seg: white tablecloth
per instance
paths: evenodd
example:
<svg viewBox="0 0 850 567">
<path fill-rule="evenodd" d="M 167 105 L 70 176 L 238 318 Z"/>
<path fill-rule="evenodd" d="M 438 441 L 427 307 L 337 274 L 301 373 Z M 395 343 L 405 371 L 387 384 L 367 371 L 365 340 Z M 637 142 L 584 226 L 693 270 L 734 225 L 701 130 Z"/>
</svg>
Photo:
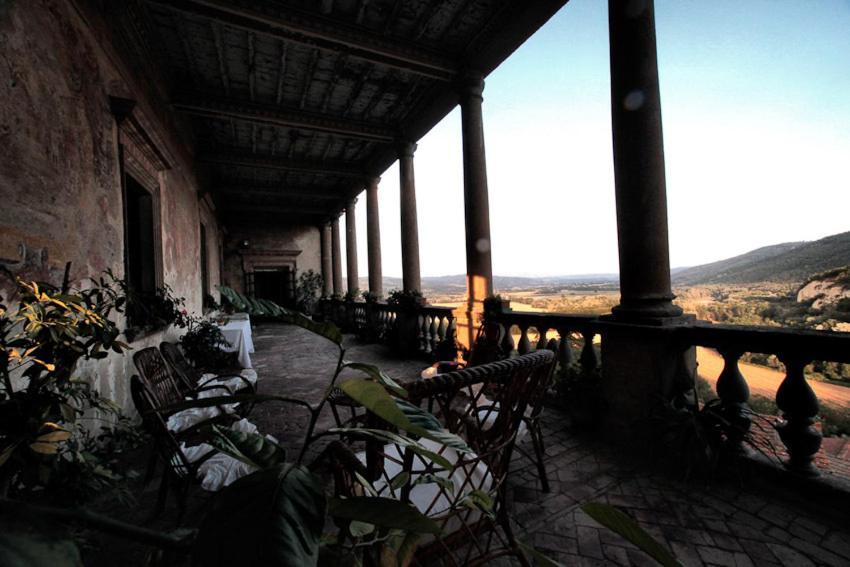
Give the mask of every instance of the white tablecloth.
<svg viewBox="0 0 850 567">
<path fill-rule="evenodd" d="M 238 359 L 239 363 L 242 368 L 252 368 L 251 360 L 249 354 L 254 352 L 253 344 L 251 334 L 250 321 L 246 320 L 230 320 L 229 322 L 219 327 L 225 339 L 230 345 L 230 349 L 224 349 L 230 352 L 238 352 Z"/>
</svg>

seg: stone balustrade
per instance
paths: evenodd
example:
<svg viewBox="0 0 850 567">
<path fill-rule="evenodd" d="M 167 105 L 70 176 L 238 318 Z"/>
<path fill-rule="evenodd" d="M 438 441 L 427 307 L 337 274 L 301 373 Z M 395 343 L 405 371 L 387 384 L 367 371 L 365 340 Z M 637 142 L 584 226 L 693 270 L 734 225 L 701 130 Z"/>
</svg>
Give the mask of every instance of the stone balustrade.
<svg viewBox="0 0 850 567">
<path fill-rule="evenodd" d="M 727 421 L 735 426 L 729 430 L 738 433 L 730 442 L 741 443 L 750 427 L 749 386 L 737 363 L 744 353 L 774 354 L 785 365 L 785 376 L 775 394 L 776 404 L 782 415 L 774 424 L 789 455 L 786 466 L 793 471 L 804 474 L 817 474 L 812 460 L 820 448 L 822 435 L 814 425 L 820 408 L 817 396 L 805 378 L 804 368 L 814 361 L 824 361 L 850 363 L 850 334 L 831 332 L 768 327 L 720 325 L 686 319 L 682 325 L 658 326 L 619 323 L 607 317 L 582 316 L 550 313 L 526 313 L 507 310 L 487 314 L 486 321 L 500 324 L 502 331 L 502 350 L 510 355 L 526 353 L 536 349 L 548 348 L 557 352 L 560 366 L 564 367 L 573 363 L 573 349 L 569 341 L 581 343 L 579 361 L 584 369 L 593 371 L 599 364 L 592 342 L 598 334 L 602 341 L 608 332 L 630 330 L 643 336 L 653 335 L 676 345 L 683 352 L 692 347 L 699 346 L 717 350 L 724 359 L 724 367 L 716 382 L 716 392 L 721 401 L 721 409 Z M 683 367 L 678 369 L 680 384 L 693 384 L 693 374 Z M 536 330 L 536 342 L 531 340 L 531 329 Z M 554 330 L 558 337 L 551 336 Z"/>
<path fill-rule="evenodd" d="M 384 302 L 348 302 L 337 299 L 325 299 L 320 302 L 317 312 L 318 317 L 335 323 L 344 331 L 354 333 L 367 342 L 391 342 L 400 332 L 405 335 L 402 342 L 410 346 L 406 353 L 429 359 L 434 358 L 438 345 L 444 341 L 455 339 L 456 325 L 452 308 L 429 305 L 422 306 L 410 313 L 402 313 L 399 309 Z M 410 322 L 400 326 L 400 319 L 407 319 L 404 315 L 411 315 Z"/>
</svg>

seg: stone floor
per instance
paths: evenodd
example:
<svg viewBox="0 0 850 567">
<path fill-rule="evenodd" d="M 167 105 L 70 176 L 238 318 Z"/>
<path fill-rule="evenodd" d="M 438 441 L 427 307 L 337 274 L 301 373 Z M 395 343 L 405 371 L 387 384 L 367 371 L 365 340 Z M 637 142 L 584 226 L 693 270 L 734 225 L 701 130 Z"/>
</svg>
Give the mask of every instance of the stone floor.
<svg viewBox="0 0 850 567">
<path fill-rule="evenodd" d="M 543 493 L 533 464 L 525 455 L 517 454 L 509 486 L 509 504 L 519 539 L 565 565 L 654 565 L 654 561 L 621 538 L 593 521 L 578 508 L 584 502 L 605 502 L 620 507 L 639 522 L 650 534 L 668 547 L 684 565 L 748 566 L 753 565 L 850 565 L 850 510 L 830 510 L 830 514 L 797 499 L 779 498 L 775 490 L 753 481 L 684 482 L 589 436 L 570 432 L 564 427 L 565 417 L 554 409 L 546 409 L 543 419 L 550 493 Z M 298 328 L 269 324 L 256 327 L 254 365 L 261 379 L 260 392 L 318 401 L 332 376 L 338 354 L 337 346 Z M 276 404 L 263 404 L 254 409 L 252 417 L 262 431 L 278 436 L 284 444 L 296 448 L 302 440 L 304 415 Z M 424 365 L 420 362 L 390 358 L 383 346 L 358 344 L 352 337 L 345 337 L 346 360 L 375 363 L 396 379 L 414 378 Z M 152 504 L 156 482 L 143 492 L 137 514 Z M 186 522 L 192 524 L 193 509 L 200 513 L 206 499 L 197 493 Z M 160 519 L 150 527 L 167 528 L 168 519 Z M 319 426 L 332 426 L 329 412 Z M 123 566 L 137 565 L 122 554 Z M 93 561 L 93 565 L 110 565 L 110 561 Z M 141 549 L 135 549 L 133 557 L 142 557 Z"/>
<path fill-rule="evenodd" d="M 517 454 L 509 498 L 521 539 L 566 565 L 653 565 L 653 561 L 621 538 L 597 524 L 580 510 L 579 504 L 592 501 L 615 504 L 636 519 L 652 535 L 670 548 L 684 565 L 758 565 L 850 565 L 850 525 L 789 502 L 778 501 L 772 491 L 731 483 L 682 482 L 623 457 L 619 452 L 588 437 L 571 433 L 561 426 L 566 420 L 556 409 L 546 409 L 543 422 L 551 493 L 542 492 L 533 463 L 525 455 Z M 260 326 L 255 333 L 255 365 L 263 378 L 262 390 L 317 401 L 334 369 L 337 347 L 294 327 Z M 391 358 L 382 346 L 357 344 L 351 337 L 346 337 L 346 360 L 375 363 L 398 380 L 417 376 L 424 363 Z M 261 427 L 287 426 L 269 408 L 254 413 Z"/>
</svg>

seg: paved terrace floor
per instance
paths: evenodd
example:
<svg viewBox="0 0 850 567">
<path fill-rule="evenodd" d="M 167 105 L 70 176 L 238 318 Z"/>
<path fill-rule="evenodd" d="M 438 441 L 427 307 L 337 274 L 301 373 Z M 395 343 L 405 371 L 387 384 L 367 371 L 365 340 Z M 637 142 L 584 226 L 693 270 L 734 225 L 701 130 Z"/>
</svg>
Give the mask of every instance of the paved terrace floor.
<svg viewBox="0 0 850 567">
<path fill-rule="evenodd" d="M 543 422 L 551 493 L 542 492 L 532 461 L 518 453 L 509 485 L 508 500 L 520 539 L 566 565 L 651 565 L 655 562 L 615 534 L 596 524 L 579 509 L 580 504 L 591 501 L 612 503 L 627 512 L 660 541 L 668 546 L 684 565 L 763 566 L 850 565 L 850 524 L 836 510 L 831 514 L 781 496 L 757 482 L 725 481 L 683 481 L 656 470 L 585 434 L 574 433 L 564 428 L 565 416 L 555 409 L 546 409 Z M 336 364 L 337 347 L 300 329 L 284 325 L 268 324 L 255 328 L 253 361 L 261 379 L 259 391 L 302 398 L 314 402 L 319 400 Z M 423 366 L 422 362 L 393 359 L 381 345 L 362 345 L 348 335 L 345 340 L 346 360 L 375 363 L 396 379 L 415 377 Z M 251 415 L 262 431 L 276 434 L 287 445 L 297 446 L 303 433 L 300 416 L 272 404 L 257 407 Z M 186 519 L 191 526 L 201 514 L 204 499 L 197 488 Z M 156 481 L 143 492 L 140 508 L 152 504 Z M 162 528 L 173 527 L 173 514 L 156 522 Z M 123 555 L 121 564 L 128 567 L 137 563 Z M 141 548 L 129 554 L 141 559 Z M 328 414 L 322 422 L 329 427 L 332 422 Z"/>
</svg>

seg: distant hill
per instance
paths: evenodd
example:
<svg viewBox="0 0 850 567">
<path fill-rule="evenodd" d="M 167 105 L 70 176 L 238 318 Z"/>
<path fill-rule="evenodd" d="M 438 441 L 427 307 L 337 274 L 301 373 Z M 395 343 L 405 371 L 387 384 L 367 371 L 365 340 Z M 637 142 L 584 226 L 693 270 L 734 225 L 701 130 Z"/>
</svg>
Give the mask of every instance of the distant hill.
<svg viewBox="0 0 850 567">
<path fill-rule="evenodd" d="M 792 242 L 763 247 L 729 259 L 698 266 L 673 270 L 672 278 L 674 285 L 683 286 L 701 284 L 725 283 L 792 282 L 801 283 L 813 274 L 829 270 L 850 264 L 850 231 L 809 242 Z"/>
<path fill-rule="evenodd" d="M 504 292 L 514 289 L 522 289 L 584 285 L 589 284 L 615 284 L 619 281 L 617 274 L 586 274 L 582 275 L 533 277 L 505 276 L 494 276 L 494 285 L 497 291 Z M 462 274 L 457 275 L 435 276 L 427 276 L 422 278 L 422 287 L 426 296 L 430 293 L 448 294 L 465 292 L 466 286 L 466 275 Z M 402 288 L 402 278 L 393 277 L 383 277 L 384 291 Z M 368 289 L 368 278 L 362 276 L 359 280 L 360 289 Z"/>
</svg>

